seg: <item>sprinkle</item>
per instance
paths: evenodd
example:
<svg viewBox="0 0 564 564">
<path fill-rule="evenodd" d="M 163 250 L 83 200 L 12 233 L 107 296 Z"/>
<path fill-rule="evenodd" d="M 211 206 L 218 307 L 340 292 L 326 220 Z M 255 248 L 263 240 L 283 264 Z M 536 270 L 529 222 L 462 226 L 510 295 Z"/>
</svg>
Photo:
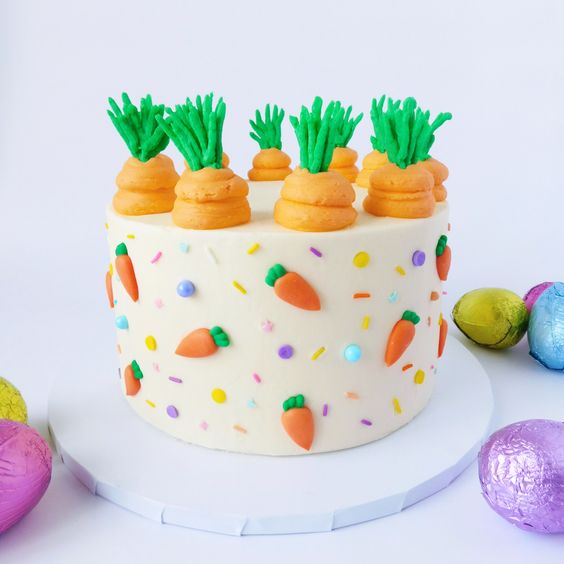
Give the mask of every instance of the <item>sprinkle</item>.
<svg viewBox="0 0 564 564">
<path fill-rule="evenodd" d="M 179 384 L 183 382 L 184 381 L 180 378 L 172 376 L 171 375 L 168 379 L 173 382 L 175 383 L 179 383 Z"/>
<path fill-rule="evenodd" d="M 325 417 L 328 415 L 328 404 L 324 403 L 326 404 L 323 405 L 322 416 Z"/>
<path fill-rule="evenodd" d="M 442 324 L 443 318 L 442 313 L 440 313 L 438 320 L 438 325 L 440 326 Z"/>
<path fill-rule="evenodd" d="M 402 371 L 406 371 L 412 368 L 414 364 L 410 363 L 408 364 L 407 364 L 402 367 Z"/>
<path fill-rule="evenodd" d="M 126 316 L 122 315 L 117 317 L 116 316 L 115 323 L 117 328 L 120 329 L 125 330 L 129 328 L 128 320 L 127 320 Z"/>
<path fill-rule="evenodd" d="M 154 351 L 157 349 L 157 344 L 156 339 L 152 336 L 147 336 L 145 340 L 146 345 L 149 350 Z"/>
<path fill-rule="evenodd" d="M 129 239 L 135 239 L 135 235 L 133 234 L 128 234 L 125 236 Z"/>
<path fill-rule="evenodd" d="M 158 363 L 153 363 L 153 368 L 156 372 L 160 372 L 160 367 Z"/>
<path fill-rule="evenodd" d="M 215 264 L 219 263 L 218 262 L 217 258 L 213 250 L 208 246 L 205 246 L 207 254 L 211 261 Z"/>
<path fill-rule="evenodd" d="M 265 332 L 271 332 L 273 329 L 273 323 L 269 320 L 264 320 L 261 324 L 261 329 Z"/>
<path fill-rule="evenodd" d="M 405 270 L 400 266 L 399 265 L 395 267 L 395 271 L 402 276 L 405 276 L 406 274 Z"/>
<path fill-rule="evenodd" d="M 310 247 L 309 250 L 316 256 L 320 258 L 321 256 L 322 258 L 322 253 L 317 249 L 313 247 Z"/>
<path fill-rule="evenodd" d="M 120 344 L 117 344 L 116 347 L 118 354 L 122 354 L 120 353 L 122 352 Z"/>
<path fill-rule="evenodd" d="M 195 286 L 193 282 L 189 280 L 181 280 L 178 284 L 176 288 L 177 294 L 181 297 L 185 298 L 190 297 L 195 293 Z"/>
<path fill-rule="evenodd" d="M 248 399 L 247 406 L 250 408 L 256 408 L 256 403 L 254 399 L 250 399 L 249 401 Z"/>
<path fill-rule="evenodd" d="M 291 358 L 294 354 L 294 350 L 292 346 L 290 345 L 282 345 L 278 350 L 278 356 L 282 359 L 286 360 Z"/>
<path fill-rule="evenodd" d="M 347 391 L 349 392 L 345 392 L 345 397 L 348 399 L 357 400 L 359 399 L 359 395 L 355 392 L 353 392 Z"/>
<path fill-rule="evenodd" d="M 402 410 L 398 399 L 394 397 L 392 400 L 393 407 L 396 414 L 401 414 L 402 412 Z"/>
<path fill-rule="evenodd" d="M 212 390 L 211 395 L 212 398 L 215 402 L 220 404 L 225 402 L 227 398 L 227 396 L 224 390 L 219 388 L 216 388 Z"/>
<path fill-rule="evenodd" d="M 451 229 L 451 225 L 449 222 L 448 225 L 447 229 L 450 233 Z"/>
<path fill-rule="evenodd" d="M 422 266 L 425 262 L 426 258 L 425 252 L 418 250 L 413 253 L 412 258 L 412 264 L 417 267 L 418 267 Z"/>
<path fill-rule="evenodd" d="M 153 402 L 149 400 L 146 400 L 146 402 L 150 407 L 155 408 L 156 406 L 157 405 Z"/>
<path fill-rule="evenodd" d="M 370 256 L 367 252 L 361 251 L 356 254 L 353 259 L 353 265 L 358 268 L 363 268 L 367 266 L 369 264 L 370 260 Z"/>
<path fill-rule="evenodd" d="M 234 280 L 232 283 L 235 288 L 243 294 L 247 294 L 247 290 L 238 282 Z"/>
<path fill-rule="evenodd" d="M 354 294 L 353 295 L 353 299 L 359 299 L 370 298 L 372 294 L 368 293 L 356 293 Z"/>
<path fill-rule="evenodd" d="M 362 353 L 360 346 L 354 344 L 349 344 L 345 349 L 343 354 L 345 359 L 349 362 L 354 363 L 361 359 Z"/>
<path fill-rule="evenodd" d="M 431 319 L 430 315 L 427 319 L 427 322 L 428 326 L 431 326 Z"/>
<path fill-rule="evenodd" d="M 206 421 L 202 421 L 199 426 L 202 430 L 206 431 L 208 428 L 208 423 Z"/>
<path fill-rule="evenodd" d="M 121 373 L 121 368 L 118 367 L 118 376 L 120 380 L 122 378 Z"/>
<path fill-rule="evenodd" d="M 438 292 L 434 291 L 432 291 L 430 295 L 430 300 L 432 301 L 438 301 L 440 296 Z"/>
<path fill-rule="evenodd" d="M 432 371 L 434 369 L 434 365 L 431 365 L 430 368 Z"/>
<path fill-rule="evenodd" d="M 166 409 L 167 414 L 172 418 L 177 418 L 179 414 L 178 410 L 175 406 L 171 405 L 168 405 Z"/>
<path fill-rule="evenodd" d="M 370 316 L 364 316 L 362 321 L 362 325 L 361 326 L 363 330 L 368 330 L 370 323 Z"/>
<path fill-rule="evenodd" d="M 260 248 L 260 244 L 256 243 L 255 243 L 250 247 L 248 248 L 247 253 L 248 254 L 250 255 L 254 253 Z"/>
<path fill-rule="evenodd" d="M 360 423 L 363 425 L 368 426 L 372 426 L 372 421 L 371 421 L 367 419 L 361 419 Z"/>
<path fill-rule="evenodd" d="M 109 226 L 107 222 L 103 225 L 105 225 L 105 229 L 108 230 L 109 228 Z"/>
<path fill-rule="evenodd" d="M 160 251 L 158 251 L 156 255 L 150 260 L 151 264 L 154 264 L 158 262 L 162 256 L 162 252 Z"/>
<path fill-rule="evenodd" d="M 415 373 L 414 378 L 414 383 L 417 384 L 423 384 L 425 377 L 425 372 L 422 370 L 420 369 Z"/>
<path fill-rule="evenodd" d="M 399 295 L 397 291 L 395 290 L 389 294 L 389 295 L 387 299 L 389 303 L 396 303 L 398 300 L 399 299 Z"/>
<path fill-rule="evenodd" d="M 238 432 L 245 434 L 247 433 L 247 430 L 243 427 L 237 424 L 235 424 L 234 426 L 233 424 L 233 429 Z"/>
<path fill-rule="evenodd" d="M 326 350 L 327 349 L 323 346 L 316 351 L 315 351 L 311 357 L 311 361 L 312 359 L 313 361 L 320 357 Z"/>
<path fill-rule="evenodd" d="M 253 379 L 254 379 L 256 383 L 261 383 L 262 380 L 258 373 L 253 373 Z"/>
<path fill-rule="evenodd" d="M 442 291 L 442 295 L 446 295 L 449 293 L 446 291 Z"/>
<path fill-rule="evenodd" d="M 186 253 L 189 251 L 189 245 L 186 243 L 182 242 L 179 244 L 179 248 L 181 252 Z"/>
<path fill-rule="evenodd" d="M 110 261 L 109 266 L 109 272 L 110 276 L 113 276 L 113 265 Z"/>
<path fill-rule="evenodd" d="M 163 300 L 161 298 L 157 298 L 154 303 L 157 308 L 161 309 L 164 305 Z"/>
</svg>

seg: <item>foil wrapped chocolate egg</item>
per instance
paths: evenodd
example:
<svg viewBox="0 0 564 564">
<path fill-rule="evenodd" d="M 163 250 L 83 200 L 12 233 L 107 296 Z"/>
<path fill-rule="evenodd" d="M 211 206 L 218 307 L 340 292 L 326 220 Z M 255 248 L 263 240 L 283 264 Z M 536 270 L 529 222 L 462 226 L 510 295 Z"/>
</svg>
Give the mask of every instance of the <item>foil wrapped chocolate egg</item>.
<svg viewBox="0 0 564 564">
<path fill-rule="evenodd" d="M 495 349 L 501 349 L 513 346 L 519 342 L 527 330 L 528 322 L 528 312 L 524 301 L 516 294 L 508 290 L 497 288 L 482 288 L 464 294 L 455 305 L 452 312 L 452 317 L 455 323 L 465 336 L 479 345 Z"/>
<path fill-rule="evenodd" d="M 550 420 L 529 420 L 512 424 L 493 433 L 481 449 L 478 459 L 479 477 L 484 498 L 493 509 L 506 520 L 522 529 L 543 533 L 564 533 L 564 423 Z"/>
<path fill-rule="evenodd" d="M 25 402 L 18 389 L 6 379 L 0 377 L 0 419 L 7 419 L 23 423 L 27 423 L 27 408 Z"/>
<path fill-rule="evenodd" d="M 530 350 L 530 355 L 546 367 L 555 370 L 564 371 L 564 283 L 556 282 L 540 295 L 534 304 L 531 313 L 528 334 L 528 339 Z"/>
<path fill-rule="evenodd" d="M 536 285 L 527 291 L 523 298 L 523 300 L 529 312 L 530 313 L 534 304 L 543 292 L 554 284 L 554 282 L 544 282 Z"/>
</svg>

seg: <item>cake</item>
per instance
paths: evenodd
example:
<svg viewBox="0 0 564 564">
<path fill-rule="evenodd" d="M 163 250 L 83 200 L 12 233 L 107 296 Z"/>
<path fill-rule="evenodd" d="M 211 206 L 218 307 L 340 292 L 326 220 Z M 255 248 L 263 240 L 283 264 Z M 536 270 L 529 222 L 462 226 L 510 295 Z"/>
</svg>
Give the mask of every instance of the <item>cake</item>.
<svg viewBox="0 0 564 564">
<path fill-rule="evenodd" d="M 359 123 L 338 101 L 323 108 L 320 98 L 291 120 L 300 145 L 299 165 L 292 171 L 290 157 L 281 151 L 281 126 L 285 112 L 268 106 L 251 121 L 252 136 L 261 148 L 246 181 L 225 165 L 221 136 L 226 111 L 221 98 L 214 108 L 212 95 L 166 109 L 145 98 L 140 111 L 125 97 L 123 111 L 112 100 L 112 119 L 127 143 L 143 186 L 142 196 L 130 212 L 113 204 L 107 211 L 107 233 L 112 259 L 106 278 L 109 304 L 115 314 L 122 391 L 136 415 L 165 433 L 192 444 L 228 451 L 270 455 L 312 454 L 350 448 L 380 439 L 410 422 L 430 401 L 448 326 L 441 313 L 442 286 L 450 265 L 448 209 L 443 190 L 434 191 L 446 179 L 444 165 L 425 166 L 438 122 L 451 114 L 440 114 L 433 123 L 411 97 L 400 103 L 392 100 L 376 114 L 387 162 L 379 174 L 372 173 L 368 190 L 351 183 L 348 177 L 331 166 L 338 133 L 350 122 Z M 174 183 L 175 198 L 170 198 L 171 165 L 161 153 L 170 138 L 186 159 L 186 168 Z M 440 171 L 440 182 L 435 182 L 434 170 Z M 150 200 L 157 193 L 158 207 Z M 130 133 L 138 123 L 137 137 Z"/>
</svg>

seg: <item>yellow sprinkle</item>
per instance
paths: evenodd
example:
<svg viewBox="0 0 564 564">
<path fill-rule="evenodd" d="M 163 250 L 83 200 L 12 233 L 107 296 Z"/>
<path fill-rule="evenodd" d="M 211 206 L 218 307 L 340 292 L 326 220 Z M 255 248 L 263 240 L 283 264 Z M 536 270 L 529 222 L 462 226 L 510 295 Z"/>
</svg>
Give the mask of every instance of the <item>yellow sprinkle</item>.
<svg viewBox="0 0 564 564">
<path fill-rule="evenodd" d="M 414 378 L 414 383 L 417 384 L 423 384 L 425 377 L 425 372 L 422 370 L 420 369 L 415 373 Z"/>
<path fill-rule="evenodd" d="M 155 408 L 156 406 L 156 404 L 149 400 L 146 400 L 146 402 L 150 407 Z"/>
<path fill-rule="evenodd" d="M 239 283 L 237 281 L 233 281 L 233 286 L 243 294 L 247 294 L 247 290 Z"/>
<path fill-rule="evenodd" d="M 326 350 L 326 348 L 322 346 L 318 350 L 314 352 L 311 358 L 311 360 L 315 360 L 321 356 Z"/>
<path fill-rule="evenodd" d="M 438 325 L 440 326 L 442 324 L 443 318 L 442 312 L 441 312 L 438 319 Z"/>
<path fill-rule="evenodd" d="M 370 316 L 364 316 L 364 317 L 362 321 L 362 329 L 366 330 L 369 328 L 370 320 Z"/>
<path fill-rule="evenodd" d="M 359 395 L 355 392 L 352 392 L 348 391 L 350 392 L 345 392 L 345 397 L 348 399 L 357 400 L 359 399 Z"/>
<path fill-rule="evenodd" d="M 405 270 L 400 266 L 399 265 L 395 267 L 395 271 L 402 276 L 405 276 L 406 274 Z"/>
<path fill-rule="evenodd" d="M 398 399 L 397 398 L 393 398 L 392 402 L 393 404 L 394 410 L 396 414 L 401 414 L 402 412 L 402 410 Z"/>
<path fill-rule="evenodd" d="M 110 276 L 113 276 L 113 265 L 111 262 L 109 265 L 109 270 Z"/>
<path fill-rule="evenodd" d="M 135 235 L 133 234 L 127 234 L 127 238 L 131 239 L 135 239 Z"/>
<path fill-rule="evenodd" d="M 156 339 L 152 336 L 147 336 L 145 340 L 146 345 L 149 350 L 154 351 L 157 349 L 157 344 Z"/>
<path fill-rule="evenodd" d="M 107 222 L 105 224 L 105 229 L 108 230 L 109 228 L 109 226 Z"/>
<path fill-rule="evenodd" d="M 260 247 L 260 244 L 256 243 L 255 243 L 250 247 L 248 248 L 247 252 L 248 254 L 252 254 L 256 252 Z"/>
<path fill-rule="evenodd" d="M 358 268 L 363 268 L 367 266 L 369 264 L 370 260 L 370 255 L 363 251 L 356 254 L 353 259 L 353 264 Z"/>
<path fill-rule="evenodd" d="M 220 403 L 220 404 L 225 402 L 227 398 L 226 393 L 223 389 L 217 388 L 216 388 L 212 390 L 211 394 L 212 398 L 216 403 Z"/>
</svg>

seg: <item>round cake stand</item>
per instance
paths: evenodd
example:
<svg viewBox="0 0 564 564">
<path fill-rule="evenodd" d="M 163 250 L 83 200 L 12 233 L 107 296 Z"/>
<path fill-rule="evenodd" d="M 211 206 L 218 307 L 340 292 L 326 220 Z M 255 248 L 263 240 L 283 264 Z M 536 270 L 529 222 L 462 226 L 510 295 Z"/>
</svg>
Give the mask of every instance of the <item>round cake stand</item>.
<svg viewBox="0 0 564 564">
<path fill-rule="evenodd" d="M 436 390 L 427 408 L 411 423 L 387 437 L 367 445 L 339 452 L 289 457 L 271 457 L 221 452 L 186 444 L 168 436 L 147 424 L 132 411 L 119 393 L 117 379 L 90 375 L 69 373 L 59 378 L 52 390 L 49 402 L 49 425 L 58 453 L 71 472 L 93 493 L 136 513 L 163 523 L 232 535 L 244 535 L 323 532 L 394 514 L 446 487 L 473 461 L 488 431 L 493 408 L 493 399 L 488 377 L 477 360 L 458 340 L 450 339 L 441 363 Z"/>
</svg>

